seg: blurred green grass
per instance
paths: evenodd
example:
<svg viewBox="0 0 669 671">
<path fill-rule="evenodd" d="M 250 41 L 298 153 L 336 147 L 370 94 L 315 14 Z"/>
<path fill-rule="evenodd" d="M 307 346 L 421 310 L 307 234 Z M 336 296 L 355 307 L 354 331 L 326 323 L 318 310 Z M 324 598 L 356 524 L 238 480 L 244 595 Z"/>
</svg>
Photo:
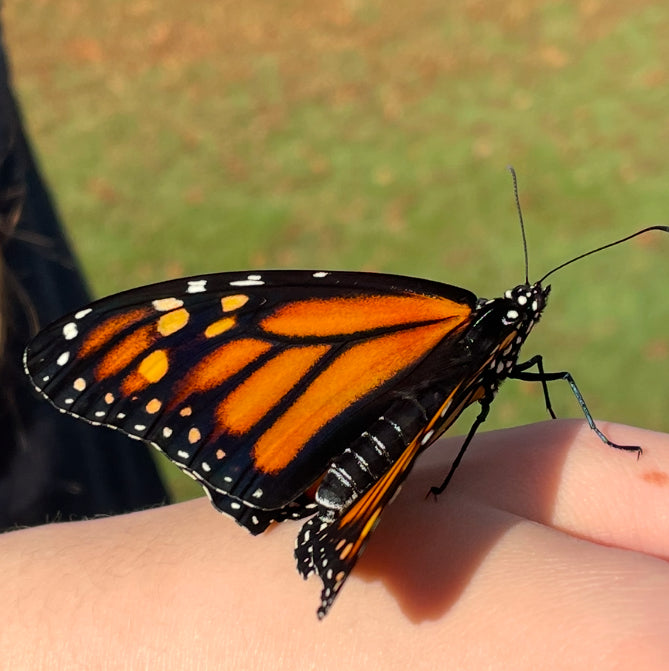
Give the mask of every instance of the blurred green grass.
<svg viewBox="0 0 669 671">
<path fill-rule="evenodd" d="M 244 268 L 295 267 L 372 270 L 421 275 L 471 288 L 480 295 L 494 296 L 523 279 L 522 251 L 506 164 L 517 167 L 529 239 L 531 278 L 570 257 L 646 225 L 668 223 L 669 57 L 669 8 L 660 2 L 482 2 L 446 3 L 428 0 L 397 4 L 361 0 L 323 3 L 144 0 L 13 0 L 4 7 L 7 40 L 18 90 L 31 135 L 69 231 L 97 295 L 182 275 Z M 666 295 L 669 241 L 657 233 L 556 274 L 548 312 L 525 349 L 526 355 L 542 352 L 549 368 L 573 372 L 595 416 L 668 431 L 667 397 L 669 301 Z M 527 384 L 508 383 L 498 395 L 487 429 L 545 418 L 540 392 Z M 552 392 L 560 416 L 580 415 L 570 391 L 555 383 Z M 167 471 L 180 498 L 194 490 Z"/>
</svg>

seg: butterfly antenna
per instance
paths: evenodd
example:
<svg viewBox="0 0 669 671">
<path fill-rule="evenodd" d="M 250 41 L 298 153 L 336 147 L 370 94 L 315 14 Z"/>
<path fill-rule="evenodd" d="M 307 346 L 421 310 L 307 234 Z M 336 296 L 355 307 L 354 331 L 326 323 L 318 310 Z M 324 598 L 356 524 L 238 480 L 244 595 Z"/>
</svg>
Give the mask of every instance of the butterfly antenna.
<svg viewBox="0 0 669 671">
<path fill-rule="evenodd" d="M 653 230 L 663 231 L 664 232 L 669 233 L 669 226 L 663 226 L 658 225 L 645 228 L 622 238 L 577 256 L 557 266 L 544 275 L 538 282 L 542 283 L 551 275 L 561 269 L 575 262 L 604 250 L 622 243 Z"/>
<path fill-rule="evenodd" d="M 517 175 L 513 166 L 507 166 L 507 168 L 511 174 L 513 183 L 513 188 L 515 201 L 518 214 L 522 237 L 525 271 L 525 284 L 529 286 L 529 273 L 528 250 L 525 230 L 521 206 L 520 204 L 517 179 Z"/>
</svg>

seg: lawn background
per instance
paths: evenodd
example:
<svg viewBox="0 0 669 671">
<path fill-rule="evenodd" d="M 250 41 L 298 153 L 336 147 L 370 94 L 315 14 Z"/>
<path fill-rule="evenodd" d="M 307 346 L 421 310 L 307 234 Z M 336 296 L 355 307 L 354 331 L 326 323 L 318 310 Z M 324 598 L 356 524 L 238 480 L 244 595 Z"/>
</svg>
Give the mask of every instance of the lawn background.
<svg viewBox="0 0 669 671">
<path fill-rule="evenodd" d="M 126 0 L 7 0 L 4 4 L 5 31 L 17 89 L 33 141 L 68 230 L 97 296 L 176 276 L 245 268 L 294 267 L 380 271 L 420 275 L 471 288 L 479 295 L 494 297 L 523 279 L 522 252 L 507 163 L 516 166 L 529 239 L 531 279 L 572 256 L 649 224 L 669 224 L 669 4 L 634 0 L 565 2 L 491 1 L 382 3 L 360 0 L 313 2 Z M 571 370 L 595 416 L 668 431 L 669 236 L 654 233 L 556 274 L 548 311 L 524 350 L 526 356 L 542 352 L 550 370 Z M 509 381 L 498 396 L 486 429 L 538 420 L 546 416 L 537 386 Z M 581 416 L 566 385 L 554 383 L 551 392 L 560 416 Z M 197 493 L 167 469 L 179 498 Z"/>
</svg>

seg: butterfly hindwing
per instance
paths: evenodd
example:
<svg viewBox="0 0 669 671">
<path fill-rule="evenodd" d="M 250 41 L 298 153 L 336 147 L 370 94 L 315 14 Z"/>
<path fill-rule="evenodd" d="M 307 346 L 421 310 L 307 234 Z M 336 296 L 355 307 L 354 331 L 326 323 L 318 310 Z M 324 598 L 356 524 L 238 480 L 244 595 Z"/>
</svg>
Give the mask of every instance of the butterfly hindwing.
<svg viewBox="0 0 669 671">
<path fill-rule="evenodd" d="M 416 437 L 384 475 L 337 517 L 316 515 L 306 522 L 298 534 L 295 552 L 299 571 L 305 578 L 315 571 L 323 582 L 320 606 L 318 610 L 319 619 L 325 616 L 363 550 L 385 507 L 396 494 L 406 474 L 411 467 L 421 447 L 420 437 Z"/>
<path fill-rule="evenodd" d="M 282 522 L 286 520 L 298 520 L 315 513 L 316 506 L 311 497 L 303 494 L 293 501 L 281 508 L 269 510 L 265 510 L 249 505 L 243 501 L 209 488 L 205 485 L 205 491 L 214 506 L 220 511 L 233 518 L 239 524 L 255 535 L 262 533 L 274 522 Z"/>
</svg>

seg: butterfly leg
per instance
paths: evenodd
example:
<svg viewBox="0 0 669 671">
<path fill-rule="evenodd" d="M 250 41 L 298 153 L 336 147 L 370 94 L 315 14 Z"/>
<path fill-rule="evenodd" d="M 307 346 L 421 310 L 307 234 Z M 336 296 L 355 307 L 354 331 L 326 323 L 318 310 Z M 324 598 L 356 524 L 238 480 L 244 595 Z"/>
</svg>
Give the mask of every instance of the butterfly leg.
<svg viewBox="0 0 669 671">
<path fill-rule="evenodd" d="M 512 369 L 508 377 L 524 381 L 538 382 L 542 384 L 547 409 L 553 419 L 557 418 L 550 403 L 547 382 L 559 380 L 566 380 L 580 406 L 589 426 L 602 441 L 609 446 L 618 449 L 635 452 L 640 456 L 642 452 L 641 446 L 621 445 L 610 441 L 597 426 L 586 404 L 584 399 L 571 374 L 565 371 L 547 373 L 543 367 L 543 359 L 540 354 L 525 362 L 517 365 Z M 530 367 L 537 366 L 538 373 L 528 372 Z"/>
<path fill-rule="evenodd" d="M 532 381 L 540 381 L 542 385 L 546 408 L 553 419 L 558 419 L 552 407 L 547 383 L 547 379 L 543 364 L 543 356 L 537 355 L 527 361 L 520 364 L 516 364 L 508 377 L 527 380 L 517 376 L 522 373 L 535 366 L 536 366 L 538 371 L 538 377 L 532 378 Z M 571 380 L 572 388 L 587 417 L 589 417 L 589 413 L 581 395 L 571 376 L 567 374 Z"/>
<path fill-rule="evenodd" d="M 488 415 L 490 407 L 490 400 L 483 398 L 480 402 L 482 407 L 480 413 L 476 418 L 465 439 L 456 457 L 452 463 L 450 470 L 441 485 L 431 487 L 427 495 L 428 496 L 432 495 L 435 499 L 439 495 L 445 490 L 453 476 L 455 471 L 459 465 L 467 449 L 478 429 L 486 419 Z"/>
</svg>

